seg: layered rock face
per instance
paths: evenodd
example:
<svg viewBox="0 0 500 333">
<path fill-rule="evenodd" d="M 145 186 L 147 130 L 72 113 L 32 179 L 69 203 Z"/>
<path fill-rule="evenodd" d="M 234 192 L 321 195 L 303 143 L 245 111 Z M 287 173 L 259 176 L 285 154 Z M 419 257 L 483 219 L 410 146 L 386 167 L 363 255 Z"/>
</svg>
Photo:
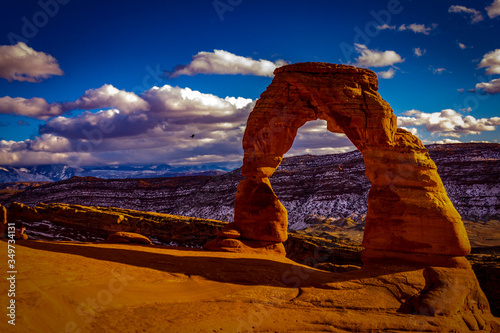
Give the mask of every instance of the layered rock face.
<svg viewBox="0 0 500 333">
<path fill-rule="evenodd" d="M 78 205 L 58 204 L 40 204 L 35 207 L 31 207 L 18 203 L 12 203 L 7 211 L 7 220 L 19 226 L 23 224 L 33 239 L 40 238 L 44 239 L 51 234 L 51 230 L 42 225 L 38 227 L 33 224 L 36 222 L 47 221 L 51 224 L 68 228 L 67 232 L 64 228 L 48 239 L 56 239 L 60 236 L 71 236 L 71 238 L 64 237 L 59 239 L 67 240 L 90 241 L 103 240 L 111 234 L 115 235 L 108 241 L 115 241 L 119 238 L 139 241 L 133 234 L 142 234 L 153 240 L 158 244 L 164 244 L 200 247 L 210 239 L 216 236 L 218 230 L 222 229 L 228 222 L 157 213 L 115 208 L 91 207 Z"/>
<path fill-rule="evenodd" d="M 303 63 L 281 67 L 276 70 L 273 82 L 261 96 L 249 117 L 243 141 L 244 155 L 242 174 L 245 179 L 241 181 L 236 194 L 234 228 L 241 233 L 241 239 L 247 240 L 283 242 L 286 238 L 287 213 L 272 190 L 268 179 L 280 164 L 284 155 L 291 147 L 298 129 L 308 121 L 319 119 L 326 120 L 330 131 L 345 134 L 362 154 L 366 167 L 365 174 L 372 184 L 368 198 L 368 209 L 363 244 L 366 250 L 364 256 L 365 264 L 382 259 L 399 259 L 402 255 L 408 260 L 441 266 L 453 266 L 468 265 L 459 258 L 470 253 L 470 245 L 460 216 L 449 200 L 434 163 L 420 140 L 407 131 L 396 128 L 396 117 L 388 103 L 383 100 L 377 92 L 378 82 L 376 75 L 371 71 L 350 66 L 321 63 Z"/>
<path fill-rule="evenodd" d="M 25 225 L 30 240 L 73 241 L 78 242 L 100 242 L 104 241 L 113 243 L 130 242 L 149 244 L 154 240 L 154 244 L 163 245 L 200 248 L 219 234 L 231 238 L 227 222 L 214 220 L 124 209 L 62 204 L 40 204 L 35 207 L 31 207 L 20 203 L 12 203 L 8 209 L 0 204 L 0 212 L 4 211 L 4 218 L 0 213 L 0 230 L 5 230 L 8 222 L 13 222 L 18 228 Z M 265 253 L 270 251 L 279 252 L 286 250 L 287 257 L 297 262 L 306 264 L 310 266 L 322 265 L 325 270 L 347 270 L 345 268 L 361 266 L 361 247 L 356 243 L 347 240 L 319 238 L 296 233 L 291 234 L 283 245 L 270 242 L 254 242 L 255 247 L 251 251 L 238 240 L 236 244 L 241 244 L 241 252 Z M 228 239 L 221 243 L 235 251 L 235 244 Z M 240 237 L 239 232 L 234 236 Z"/>
<path fill-rule="evenodd" d="M 197 217 L 233 222 L 236 191 L 238 183 L 241 179 L 240 168 L 232 172 L 217 176 L 198 176 L 175 178 L 137 179 L 103 179 L 75 177 L 69 180 L 26 188 L 29 184 L 8 184 L 4 187 L 21 191 L 13 196 L 9 191 L 5 191 L 5 197 L 11 197 L 0 204 L 8 205 L 13 202 L 20 202 L 34 207 L 40 203 L 62 203 L 121 208 Z M 329 155 L 309 155 L 285 157 L 270 179 L 273 190 L 288 212 L 289 229 L 297 230 L 306 228 L 315 214 L 334 219 L 349 217 L 364 225 L 364 218 L 366 214 L 368 193 L 371 185 L 365 175 L 365 166 L 360 151 Z M 500 144 L 464 143 L 426 146 L 432 159 L 437 165 L 439 174 L 445 186 L 448 196 L 464 221 L 485 222 L 492 220 L 500 220 L 500 184 L 497 179 L 500 172 Z"/>
</svg>

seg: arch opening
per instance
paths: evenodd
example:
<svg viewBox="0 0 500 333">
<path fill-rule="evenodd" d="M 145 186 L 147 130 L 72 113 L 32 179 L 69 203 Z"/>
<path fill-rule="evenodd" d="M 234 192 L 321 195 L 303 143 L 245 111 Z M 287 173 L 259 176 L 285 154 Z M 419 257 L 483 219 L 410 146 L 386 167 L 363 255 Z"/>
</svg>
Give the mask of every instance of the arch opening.
<svg viewBox="0 0 500 333">
<path fill-rule="evenodd" d="M 328 130 L 326 120 L 318 119 L 306 122 L 303 126 L 298 129 L 297 134 L 290 149 L 285 153 L 284 157 L 292 157 L 302 155 L 323 155 L 344 153 L 356 150 L 356 148 L 344 133 L 338 133 Z"/>
<path fill-rule="evenodd" d="M 348 184 L 341 179 L 348 170 L 342 161 L 338 157 L 340 153 L 357 152 L 356 148 L 344 133 L 335 133 L 328 130 L 326 120 L 317 119 L 309 121 L 299 128 L 290 150 L 283 155 L 284 160 L 270 178 L 270 182 L 276 194 L 288 212 L 288 230 L 301 230 L 318 223 L 322 221 L 326 222 L 343 223 L 342 218 L 353 218 L 357 222 L 364 222 L 369 184 L 363 173 L 353 182 Z M 361 242 L 362 238 L 362 226 L 361 224 L 347 231 L 353 240 Z M 329 167 L 329 172 L 320 175 L 312 174 L 313 170 Z M 332 155 L 321 161 L 321 167 L 315 164 L 318 156 L 325 156 Z M 291 187 L 297 189 L 297 193 L 289 193 L 283 189 Z M 353 191 L 352 195 L 347 198 L 343 195 L 343 191 Z M 324 193 L 329 193 L 328 198 L 324 197 Z M 363 194 L 358 194 L 360 186 Z M 354 209 L 356 212 L 355 216 L 351 216 Z M 331 228 L 336 228 L 334 223 Z"/>
</svg>

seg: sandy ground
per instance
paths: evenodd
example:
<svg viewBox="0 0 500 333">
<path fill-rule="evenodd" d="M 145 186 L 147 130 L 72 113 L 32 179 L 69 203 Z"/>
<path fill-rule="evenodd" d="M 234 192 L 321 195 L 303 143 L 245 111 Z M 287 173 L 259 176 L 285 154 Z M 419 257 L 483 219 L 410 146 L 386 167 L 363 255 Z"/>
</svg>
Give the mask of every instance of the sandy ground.
<svg viewBox="0 0 500 333">
<path fill-rule="evenodd" d="M 444 318 L 398 313 L 404 307 L 402 297 L 417 293 L 425 284 L 421 270 L 401 269 L 397 271 L 368 271 L 362 270 L 340 274 L 329 273 L 300 265 L 286 258 L 262 255 L 212 252 L 180 248 L 125 244 L 105 244 L 31 241 L 27 240 L 16 243 L 16 273 L 15 288 L 16 314 L 15 326 L 8 325 L 5 313 L 0 324 L 0 332 L 201 332 L 334 332 L 384 330 L 395 332 L 424 330 L 440 332 L 463 328 L 463 323 Z M 9 281 L 3 277 L 0 284 L 2 292 L 2 307 L 7 314 Z M 0 252 L 7 253 L 7 243 L 2 240 Z"/>
</svg>

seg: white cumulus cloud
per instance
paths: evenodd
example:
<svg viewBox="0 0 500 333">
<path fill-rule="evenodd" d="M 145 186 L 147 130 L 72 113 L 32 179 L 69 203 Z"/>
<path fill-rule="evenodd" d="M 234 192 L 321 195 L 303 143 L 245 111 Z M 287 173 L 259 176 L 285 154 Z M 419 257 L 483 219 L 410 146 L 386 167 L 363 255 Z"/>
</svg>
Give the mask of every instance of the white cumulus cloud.
<svg viewBox="0 0 500 333">
<path fill-rule="evenodd" d="M 169 85 L 165 85 L 162 87 L 154 87 L 143 93 L 141 97 L 147 101 L 152 109 L 150 113 L 161 114 L 170 117 L 177 117 L 186 118 L 190 116 L 212 115 L 214 116 L 222 114 L 226 114 L 228 110 L 234 110 L 236 105 L 242 107 L 251 102 L 251 99 L 247 99 L 230 97 L 223 99 L 212 94 L 208 94 L 187 88 L 174 87 Z"/>
<path fill-rule="evenodd" d="M 40 137 L 38 137 L 34 140 L 27 140 L 30 142 L 30 146 L 33 151 L 59 152 L 66 152 L 71 150 L 71 143 L 67 138 L 58 136 L 48 133 L 49 134 L 44 134 Z"/>
<path fill-rule="evenodd" d="M 426 26 L 423 24 L 418 24 L 414 23 L 409 25 L 402 24 L 398 29 L 400 31 L 410 30 L 414 32 L 415 33 L 421 33 L 427 35 L 429 35 L 431 31 L 437 27 L 437 24 L 433 24 L 430 26 Z"/>
<path fill-rule="evenodd" d="M 43 98 L 34 97 L 29 99 L 18 97 L 12 98 L 8 96 L 0 97 L 0 114 L 10 114 L 21 115 L 44 120 L 59 115 L 63 113 L 63 109 L 59 103 L 49 103 Z"/>
<path fill-rule="evenodd" d="M 481 89 L 482 90 L 488 94 L 500 94 L 500 79 L 494 79 L 489 82 L 484 82 L 476 84 L 475 88 L 477 89 Z"/>
<path fill-rule="evenodd" d="M 148 107 L 129 113 L 116 109 L 96 111 L 87 111 L 75 117 L 61 116 L 52 119 L 40 127 L 40 134 L 66 138 L 71 142 L 72 151 L 66 152 L 73 162 L 75 158 L 81 166 L 87 163 L 109 163 L 110 158 L 117 163 L 133 163 L 139 159 L 153 163 L 163 162 L 174 163 L 190 163 L 232 161 L 240 161 L 242 154 L 241 140 L 248 115 L 256 102 L 251 99 L 236 97 L 222 98 L 187 88 L 174 87 L 166 85 L 162 87 L 154 87 L 141 94 L 140 99 L 146 103 Z M 33 145 L 28 145 L 22 154 L 34 153 Z"/>
<path fill-rule="evenodd" d="M 395 30 L 396 28 L 396 26 L 389 26 L 388 24 L 384 24 L 376 27 L 378 28 L 376 29 L 381 30 L 387 30 L 385 29 L 391 30 Z"/>
<path fill-rule="evenodd" d="M 471 19 L 471 23 L 476 23 L 484 20 L 484 18 L 482 14 L 478 11 L 474 9 L 463 6 L 455 5 L 453 5 L 449 7 L 448 12 L 451 13 L 462 13 L 468 15 L 470 15 Z"/>
<path fill-rule="evenodd" d="M 342 153 L 355 150 L 356 149 L 345 134 L 337 133 L 333 133 L 327 130 L 327 122 L 323 120 L 316 120 L 308 122 L 298 129 L 293 145 L 286 154 L 286 156 L 294 156 L 308 154 L 318 155 Z"/>
<path fill-rule="evenodd" d="M 487 13 L 490 18 L 494 18 L 498 16 L 500 16 L 500 0 L 494 0 L 491 4 L 490 6 L 486 7 Z"/>
<path fill-rule="evenodd" d="M 5 79 L 10 82 L 14 80 L 20 81 L 39 82 L 54 75 L 63 75 L 63 72 L 60 68 L 57 60 L 52 56 L 42 52 L 38 52 L 31 48 L 22 42 L 19 42 L 15 45 L 0 45 L 0 77 Z"/>
<path fill-rule="evenodd" d="M 393 68 L 389 68 L 387 71 L 383 71 L 377 72 L 378 77 L 380 77 L 384 79 L 389 79 L 393 78 L 395 74 L 395 70 Z"/>
<path fill-rule="evenodd" d="M 365 45 L 359 44 L 355 44 L 356 50 L 361 54 L 356 60 L 355 65 L 361 67 L 382 67 L 391 66 L 397 63 L 404 62 L 404 59 L 400 58 L 402 57 L 394 51 L 390 50 L 383 51 L 373 50 L 368 49 Z"/>
<path fill-rule="evenodd" d="M 5 165 L 35 165 L 61 163 L 62 164 L 68 164 L 72 157 L 77 157 L 78 153 L 72 152 L 71 142 L 66 138 L 50 134 L 44 134 L 33 139 L 27 139 L 23 141 L 0 140 L 0 164 Z M 87 152 L 80 155 L 90 157 Z"/>
<path fill-rule="evenodd" d="M 74 102 L 65 103 L 64 106 L 66 110 L 81 109 L 85 109 L 116 108 L 125 114 L 131 113 L 138 110 L 148 110 L 149 106 L 147 102 L 132 92 L 120 90 L 109 84 L 106 84 L 101 87 L 96 89 L 90 89 L 85 92 L 84 95 Z"/>
<path fill-rule="evenodd" d="M 489 75 L 496 74 L 500 74 L 500 49 L 496 49 L 496 50 L 490 52 L 484 55 L 481 61 L 478 66 L 478 68 L 486 68 L 485 74 Z"/>
<path fill-rule="evenodd" d="M 82 109 L 86 110 L 108 108 L 118 109 L 121 114 L 127 114 L 142 110 L 149 110 L 149 104 L 134 93 L 120 90 L 111 85 L 107 84 L 97 89 L 88 89 L 80 98 L 75 101 L 62 103 L 57 102 L 49 103 L 44 98 L 35 97 L 28 99 L 17 97 L 13 98 L 8 96 L 0 97 L 0 114 L 6 114 L 23 115 L 28 117 L 46 120 L 53 117 L 62 115 L 67 112 L 77 109 Z"/>
<path fill-rule="evenodd" d="M 435 141 L 430 141 L 427 143 L 438 144 L 450 144 L 461 143 L 461 141 L 454 139 L 450 139 L 446 138 L 441 140 Z"/>
<path fill-rule="evenodd" d="M 414 127 L 408 127 L 410 128 L 406 127 L 403 126 L 401 127 L 400 128 L 405 130 L 418 137 L 418 129 Z"/>
<path fill-rule="evenodd" d="M 439 112 L 431 113 L 426 113 L 421 111 L 415 110 L 406 111 L 403 116 L 398 117 L 398 126 L 403 127 L 407 127 L 420 126 L 424 127 L 426 131 L 441 136 L 446 136 L 459 138 L 463 135 L 474 134 L 479 134 L 484 131 L 494 131 L 499 124 L 500 126 L 500 117 L 485 118 L 477 119 L 469 115 L 465 116 L 451 109 L 446 109 Z"/>
<path fill-rule="evenodd" d="M 183 75 L 212 74 L 234 74 L 251 75 L 273 77 L 273 72 L 276 68 L 288 64 L 283 60 L 278 60 L 274 62 L 262 59 L 256 60 L 249 57 L 239 56 L 223 50 L 215 50 L 212 52 L 200 52 L 194 56 L 189 64 L 176 66 L 173 71 L 169 73 L 169 77 L 177 77 Z"/>
<path fill-rule="evenodd" d="M 426 52 L 426 50 L 424 49 L 419 48 L 415 48 L 413 49 L 415 56 L 419 57 L 423 56 Z"/>
</svg>

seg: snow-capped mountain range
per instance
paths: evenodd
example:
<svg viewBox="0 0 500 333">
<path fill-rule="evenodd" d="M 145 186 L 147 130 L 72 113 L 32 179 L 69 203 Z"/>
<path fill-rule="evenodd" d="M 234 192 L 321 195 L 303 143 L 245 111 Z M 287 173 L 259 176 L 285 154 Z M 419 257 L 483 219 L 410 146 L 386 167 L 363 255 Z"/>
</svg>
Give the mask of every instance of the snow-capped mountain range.
<svg viewBox="0 0 500 333">
<path fill-rule="evenodd" d="M 86 177 L 88 176 L 107 179 L 143 178 L 166 177 L 173 177 L 191 175 L 215 175 L 224 173 L 238 167 L 238 163 L 225 163 L 221 164 L 214 164 L 190 166 L 172 166 L 167 164 L 145 165 L 125 165 L 103 166 L 86 166 L 82 167 L 59 164 L 15 167 L 0 166 L 0 183 L 12 182 L 41 181 L 56 181 L 65 180 L 75 176 Z"/>
</svg>

